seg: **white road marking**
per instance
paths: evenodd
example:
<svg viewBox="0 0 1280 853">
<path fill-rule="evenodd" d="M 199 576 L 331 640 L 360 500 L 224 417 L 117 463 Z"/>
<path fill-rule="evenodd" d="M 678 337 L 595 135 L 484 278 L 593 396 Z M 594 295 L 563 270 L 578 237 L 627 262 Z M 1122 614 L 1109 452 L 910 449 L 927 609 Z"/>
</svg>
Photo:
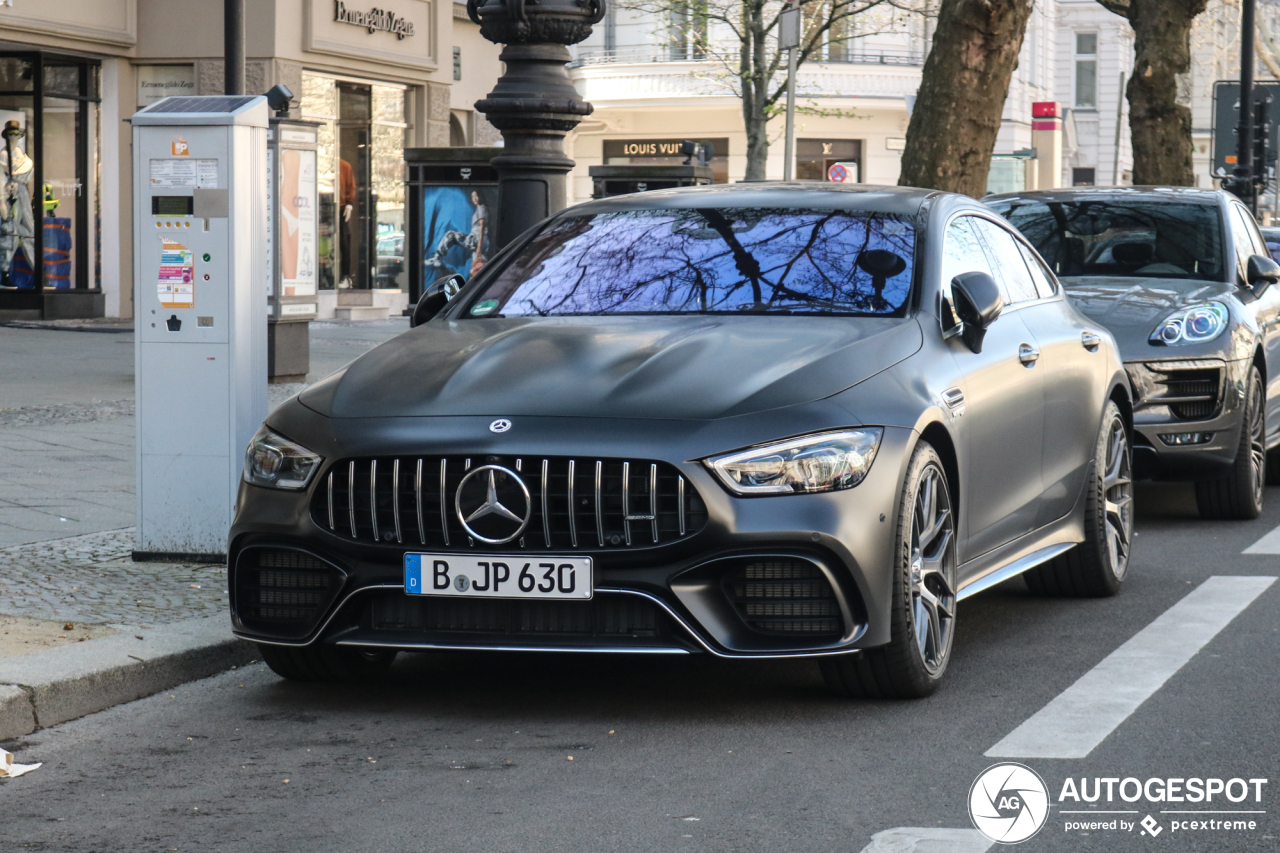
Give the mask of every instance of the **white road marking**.
<svg viewBox="0 0 1280 853">
<path fill-rule="evenodd" d="M 1084 758 L 1233 619 L 1277 580 L 1271 576 L 1213 576 L 1148 625 L 985 753 L 988 757 Z"/>
<path fill-rule="evenodd" d="M 873 834 L 871 843 L 862 849 L 861 853 L 985 853 L 994 843 L 975 829 L 921 828 L 909 827 L 898 827 Z"/>
<path fill-rule="evenodd" d="M 1267 555 L 1275 555 L 1280 554 L 1280 527 L 1276 527 L 1242 552 L 1244 554 Z"/>
</svg>

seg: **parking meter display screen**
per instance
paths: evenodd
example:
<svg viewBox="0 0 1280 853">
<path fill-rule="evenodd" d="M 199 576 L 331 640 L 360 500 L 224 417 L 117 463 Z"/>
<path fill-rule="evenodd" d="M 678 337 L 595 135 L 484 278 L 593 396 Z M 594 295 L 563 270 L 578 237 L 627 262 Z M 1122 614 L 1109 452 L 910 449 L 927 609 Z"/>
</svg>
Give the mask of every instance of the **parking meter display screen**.
<svg viewBox="0 0 1280 853">
<path fill-rule="evenodd" d="M 164 216 L 182 216 L 193 215 L 193 196 L 152 196 L 152 214 Z"/>
</svg>

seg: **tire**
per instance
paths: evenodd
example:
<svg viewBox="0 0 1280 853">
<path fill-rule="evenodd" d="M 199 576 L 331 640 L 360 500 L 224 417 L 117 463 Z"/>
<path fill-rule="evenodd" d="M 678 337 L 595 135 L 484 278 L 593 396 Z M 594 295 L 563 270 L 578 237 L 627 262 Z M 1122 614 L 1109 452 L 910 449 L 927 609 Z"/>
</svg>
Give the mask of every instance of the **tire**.
<svg viewBox="0 0 1280 853">
<path fill-rule="evenodd" d="M 957 563 L 954 516 L 946 476 L 940 457 L 928 443 L 921 441 L 913 452 L 902 489 L 896 527 L 898 547 L 893 568 L 893 586 L 890 617 L 891 641 L 882 647 L 822 659 L 819 665 L 828 689 L 836 695 L 894 699 L 920 698 L 932 694 L 941 682 L 949 662 L 954 636 L 956 613 Z"/>
<path fill-rule="evenodd" d="M 1115 595 L 1119 590 L 1128 567 L 1132 540 L 1133 518 L 1132 448 L 1124 419 L 1117 405 L 1109 401 L 1103 412 L 1102 425 L 1087 472 L 1084 517 L 1084 541 L 1066 553 L 1023 574 L 1031 592 L 1047 596 L 1105 597 Z"/>
<path fill-rule="evenodd" d="M 288 647 L 258 644 L 260 655 L 273 672 L 285 679 L 303 682 L 365 682 L 377 680 L 386 673 L 397 654 L 396 650 L 362 650 L 313 644 L 305 647 Z"/>
<path fill-rule="evenodd" d="M 1197 481 L 1195 485 L 1197 505 L 1202 518 L 1217 520 L 1249 520 L 1257 518 L 1261 513 L 1266 475 L 1265 426 L 1265 392 L 1260 372 L 1256 366 L 1251 368 L 1248 384 L 1245 391 L 1245 405 L 1242 413 L 1240 437 L 1236 457 L 1228 474 L 1220 478 Z"/>
</svg>

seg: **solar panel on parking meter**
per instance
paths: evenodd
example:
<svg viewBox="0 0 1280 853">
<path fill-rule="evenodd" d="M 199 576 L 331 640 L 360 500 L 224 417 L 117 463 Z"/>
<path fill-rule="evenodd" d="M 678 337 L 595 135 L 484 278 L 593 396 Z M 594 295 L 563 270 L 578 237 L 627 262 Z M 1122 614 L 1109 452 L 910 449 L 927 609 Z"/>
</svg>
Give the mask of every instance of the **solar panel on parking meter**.
<svg viewBox="0 0 1280 853">
<path fill-rule="evenodd" d="M 267 104 L 262 96 L 168 97 L 133 115 L 134 209 L 135 374 L 137 409 L 137 517 L 134 558 L 224 555 L 246 447 L 267 412 L 266 328 Z"/>
</svg>

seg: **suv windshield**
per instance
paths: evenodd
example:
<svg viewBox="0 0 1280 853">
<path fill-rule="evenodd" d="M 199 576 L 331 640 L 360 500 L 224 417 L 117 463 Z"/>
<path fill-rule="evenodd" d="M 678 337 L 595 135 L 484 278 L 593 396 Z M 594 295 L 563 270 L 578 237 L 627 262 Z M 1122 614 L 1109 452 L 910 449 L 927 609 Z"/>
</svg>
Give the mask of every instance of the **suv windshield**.
<svg viewBox="0 0 1280 853">
<path fill-rule="evenodd" d="M 903 316 L 910 291 L 913 265 L 914 227 L 902 217 L 862 212 L 757 208 L 709 208 L 625 211 L 561 217 L 550 223 L 492 277 L 470 304 L 469 313 L 472 317 L 679 313 L 786 313 Z"/>
<path fill-rule="evenodd" d="M 1219 212 L 1216 206 L 1178 202 L 1107 200 L 1053 201 L 1011 199 L 990 201 L 989 206 L 1008 219 L 1030 241 L 1060 277 L 1091 276 L 1134 276 L 1222 280 L 1225 272 Z"/>
</svg>

